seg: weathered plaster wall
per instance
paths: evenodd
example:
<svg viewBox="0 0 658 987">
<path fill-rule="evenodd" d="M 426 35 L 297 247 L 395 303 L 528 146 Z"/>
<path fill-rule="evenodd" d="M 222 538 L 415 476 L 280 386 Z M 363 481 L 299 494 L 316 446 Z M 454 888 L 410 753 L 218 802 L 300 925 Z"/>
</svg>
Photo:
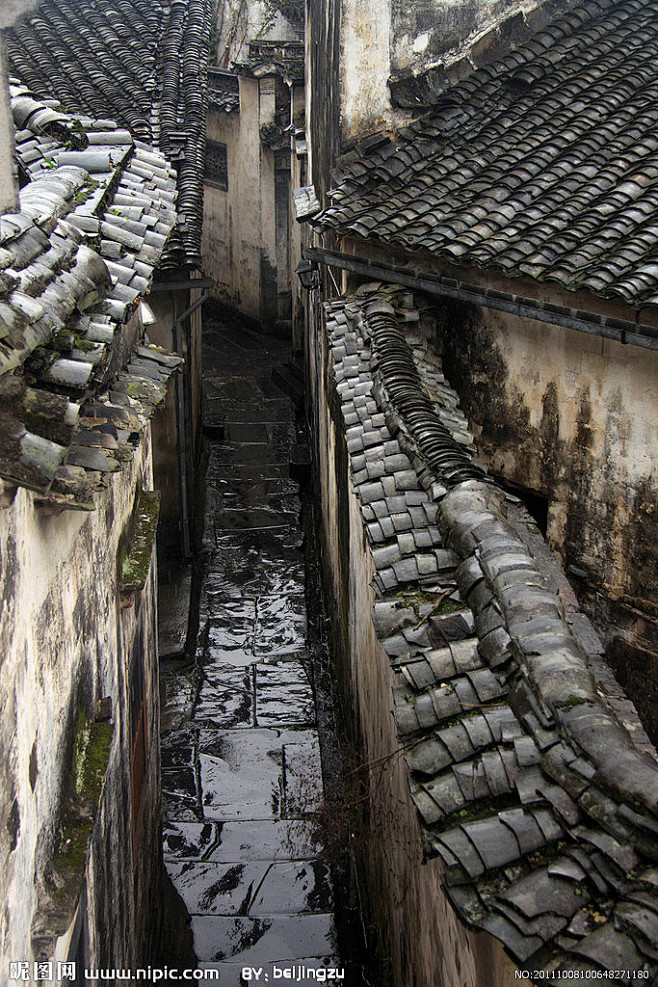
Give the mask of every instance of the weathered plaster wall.
<svg viewBox="0 0 658 987">
<path fill-rule="evenodd" d="M 261 40 L 274 39 L 279 41 L 298 40 L 303 23 L 296 27 L 280 10 L 275 9 L 275 4 L 261 0 L 219 0 L 215 9 L 215 32 L 214 43 L 216 64 L 229 69 L 235 61 L 244 61 L 248 55 L 248 42 L 255 39 Z M 291 3 L 283 6 L 295 6 Z"/>
<path fill-rule="evenodd" d="M 14 146 L 14 129 L 9 102 L 9 93 L 7 85 L 7 70 L 5 44 L 0 32 L 0 214 L 17 210 L 18 201 L 17 196 L 17 185 L 15 173 Z"/>
<path fill-rule="evenodd" d="M 296 213 L 290 193 L 288 202 L 289 220 L 289 254 L 288 269 L 290 274 L 292 336 L 293 351 L 302 352 L 305 332 L 304 291 L 295 272 L 302 258 L 302 244 L 307 229 L 296 221 Z M 291 159 L 290 191 L 307 185 L 308 160 L 306 154 L 299 156 L 293 153 Z M 305 92 L 303 87 L 294 87 L 292 95 L 292 120 L 300 122 L 304 119 L 305 101 Z"/>
<path fill-rule="evenodd" d="M 343 0 L 341 18 L 341 63 L 340 82 L 341 104 L 341 128 L 343 140 L 348 140 L 391 121 L 391 106 L 387 82 L 391 72 L 390 34 L 391 26 L 391 0 Z"/>
<path fill-rule="evenodd" d="M 210 110 L 207 134 L 209 139 L 227 145 L 228 190 L 223 190 L 206 182 L 204 202 L 204 228 L 202 249 L 204 272 L 214 280 L 213 296 L 267 326 L 290 319 L 290 279 L 289 212 L 290 152 L 287 148 L 277 153 L 260 140 L 260 127 L 274 123 L 277 107 L 290 102 L 289 87 L 274 75 L 257 79 L 240 76 L 240 113 L 226 114 Z"/>
<path fill-rule="evenodd" d="M 515 32 L 527 17 L 531 26 L 537 20 L 537 29 L 544 21 L 531 16 L 533 11 L 544 4 L 544 0 L 410 0 L 392 0 L 392 47 L 391 64 L 393 73 L 418 73 L 438 63 L 450 63 L 471 55 L 471 49 L 478 39 L 482 40 L 482 54 L 489 48 L 493 56 L 507 44 L 515 41 Z M 567 3 L 553 3 L 547 16 L 556 16 Z M 487 35 L 505 22 L 504 36 Z"/>
<path fill-rule="evenodd" d="M 260 315 L 260 242 L 261 220 L 260 185 L 260 145 L 258 113 L 258 82 L 252 79 L 240 78 L 240 114 L 227 114 L 209 111 L 206 133 L 209 139 L 226 144 L 227 154 L 228 191 L 204 185 L 204 218 L 202 252 L 204 271 L 214 282 L 213 295 L 257 320 Z"/>
<path fill-rule="evenodd" d="M 560 556 L 583 605 L 602 636 L 617 675 L 636 704 L 653 739 L 658 735 L 658 514 L 658 447 L 655 440 L 655 423 L 658 412 L 658 353 L 553 326 L 446 301 L 437 306 L 446 375 L 458 390 L 483 457 L 494 473 L 549 500 L 548 540 Z"/>
<path fill-rule="evenodd" d="M 87 866 L 87 910 L 91 919 L 86 933 L 93 961 L 107 958 L 130 965 L 142 943 L 137 937 L 138 917 L 155 891 L 151 879 L 157 870 L 158 780 L 157 769 L 157 672 L 154 631 L 154 564 L 141 599 L 118 594 L 117 552 L 132 512 L 137 483 L 152 484 L 150 438 L 148 430 L 132 462 L 110 479 L 107 489 L 98 495 L 97 510 L 88 514 L 69 512 L 51 515 L 35 505 L 33 494 L 19 488 L 10 506 L 0 511 L 0 834 L 0 965 L 6 970 L 9 960 L 30 960 L 35 935 L 48 953 L 50 933 L 65 932 L 69 908 L 47 878 L 62 821 L 61 801 L 71 770 L 72 744 L 78 712 L 93 720 L 98 700 L 111 696 L 114 732 L 107 775 Z M 129 693 L 131 659 L 139 623 L 141 630 L 145 693 L 149 706 L 150 727 L 141 832 L 146 853 L 141 863 L 133 851 L 131 811 Z"/>
<path fill-rule="evenodd" d="M 4 0 L 0 9 L 0 29 L 9 27 L 15 23 L 18 18 L 36 8 L 41 0 Z"/>
<path fill-rule="evenodd" d="M 438 987 L 512 987 L 515 967 L 507 960 L 500 945 L 488 936 L 468 933 L 454 915 L 441 888 L 441 865 L 437 859 L 423 864 L 421 836 L 415 809 L 409 795 L 406 768 L 400 752 L 391 710 L 393 677 L 388 657 L 377 640 L 371 620 L 373 600 L 371 559 L 367 549 L 358 502 L 351 488 L 342 420 L 330 373 L 320 318 L 315 310 L 310 321 L 314 328 L 309 347 L 309 383 L 317 414 L 316 479 L 321 491 L 325 572 L 333 606 L 334 636 L 341 689 L 352 716 L 355 738 L 367 767 L 370 791 L 368 810 L 370 824 L 359 836 L 361 876 L 371 948 L 376 945 L 382 986 L 434 985 Z"/>
</svg>

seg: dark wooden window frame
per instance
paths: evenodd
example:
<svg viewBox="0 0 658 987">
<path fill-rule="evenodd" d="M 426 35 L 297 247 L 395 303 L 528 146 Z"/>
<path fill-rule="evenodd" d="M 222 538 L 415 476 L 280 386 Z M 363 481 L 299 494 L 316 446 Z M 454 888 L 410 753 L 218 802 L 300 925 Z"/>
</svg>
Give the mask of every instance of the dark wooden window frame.
<svg viewBox="0 0 658 987">
<path fill-rule="evenodd" d="M 206 140 L 206 148 L 204 174 L 204 183 L 219 190 L 228 191 L 227 145 L 223 143 L 211 140 Z"/>
</svg>

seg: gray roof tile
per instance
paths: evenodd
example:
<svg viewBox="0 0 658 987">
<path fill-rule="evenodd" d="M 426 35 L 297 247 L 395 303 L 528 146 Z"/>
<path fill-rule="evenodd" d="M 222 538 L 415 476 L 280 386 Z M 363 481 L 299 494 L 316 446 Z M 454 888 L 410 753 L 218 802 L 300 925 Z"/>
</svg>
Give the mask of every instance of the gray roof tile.
<svg viewBox="0 0 658 987">
<path fill-rule="evenodd" d="M 157 145 L 170 161 L 180 160 L 178 179 L 174 180 L 160 158 L 146 144 L 138 143 L 130 172 L 165 189 L 178 188 L 179 206 L 186 219 L 167 246 L 167 258 L 173 263 L 200 261 L 203 166 L 205 147 L 205 116 L 204 109 L 209 42 L 210 6 L 206 0 L 168 3 L 131 0 L 111 9 L 97 0 L 81 6 L 74 0 L 46 0 L 35 13 L 24 16 L 6 36 L 10 68 L 32 91 L 21 93 L 17 111 L 18 125 L 44 136 L 77 144 L 77 150 L 58 149 L 58 162 L 76 161 L 89 172 L 106 171 L 139 136 Z M 90 133 L 81 136 L 66 113 L 72 113 L 85 122 Z M 43 101 L 54 95 L 66 111 L 46 107 Z"/>
<path fill-rule="evenodd" d="M 555 23 L 556 33 L 545 32 L 438 96 L 430 113 L 401 130 L 394 143 L 384 137 L 380 146 L 352 154 L 340 182 L 330 194 L 332 204 L 314 217 L 314 223 L 342 234 L 374 238 L 412 250 L 428 250 L 451 261 L 557 283 L 569 290 L 585 290 L 634 305 L 658 301 L 658 267 L 652 259 L 658 240 L 658 227 L 652 220 L 657 205 L 658 143 L 655 136 L 656 51 L 658 47 L 658 13 L 652 0 L 607 0 L 587 7 L 576 22 L 568 15 Z"/>
<path fill-rule="evenodd" d="M 371 373 L 374 398 L 387 426 L 386 457 L 401 455 L 401 440 L 416 481 L 409 493 L 421 499 L 412 505 L 389 474 L 356 489 L 363 513 L 386 540 L 370 548 L 376 568 L 374 623 L 395 673 L 394 713 L 409 772 L 411 794 L 420 814 L 427 853 L 440 855 L 446 863 L 446 891 L 466 922 L 500 936 L 516 961 L 588 970 L 623 943 L 627 960 L 635 952 L 655 975 L 658 959 L 651 955 L 652 915 L 658 913 L 658 874 L 649 864 L 658 857 L 658 826 L 652 794 L 658 769 L 653 753 L 635 742 L 616 717 L 622 693 L 607 682 L 591 627 L 581 636 L 571 614 L 565 616 L 555 578 L 544 568 L 548 557 L 523 524 L 509 524 L 507 498 L 481 471 L 454 470 L 455 447 L 463 464 L 475 452 L 446 383 L 440 403 L 427 399 L 429 381 L 440 376 L 435 361 L 416 336 L 409 347 L 392 303 L 401 289 L 361 286 L 357 302 L 337 301 L 327 307 L 328 334 L 339 367 L 342 340 L 373 363 L 360 366 L 359 381 Z M 380 361 L 384 335 L 402 355 L 408 391 L 396 391 Z M 602 939 L 597 922 L 577 922 L 585 905 L 622 930 L 622 940 Z M 439 422 L 450 437 L 447 457 L 424 444 Z M 373 411 L 356 403 L 343 405 L 352 425 L 368 426 Z M 429 515 L 413 508 L 435 496 Z M 631 704 L 624 706 L 624 722 L 635 723 Z M 428 556 L 426 546 L 436 538 L 444 544 Z M 354 452 L 351 464 L 363 468 L 364 455 Z M 427 558 L 437 561 L 437 573 L 426 570 Z"/>
<path fill-rule="evenodd" d="M 18 140 L 17 154 L 20 161 L 24 144 L 30 146 L 31 179 L 20 192 L 21 212 L 0 222 L 0 262 L 6 265 L 0 285 L 0 371 L 5 388 L 0 406 L 4 415 L 9 388 L 19 386 L 19 398 L 12 398 L 12 415 L 20 415 L 16 440 L 23 445 L 22 468 L 17 467 L 17 445 L 0 455 L 0 475 L 34 489 L 41 497 L 66 507 L 91 507 L 95 475 L 118 469 L 131 450 L 116 447 L 118 459 L 93 450 L 115 448 L 115 439 L 96 441 L 84 431 L 85 414 L 57 432 L 57 448 L 52 448 L 54 403 L 61 399 L 68 410 L 78 406 L 49 389 L 66 390 L 87 405 L 91 397 L 101 406 L 115 339 L 121 339 L 123 321 L 130 316 L 140 295 L 148 290 L 159 251 L 148 265 L 114 240 L 100 240 L 92 250 L 85 241 L 103 227 L 110 237 L 122 232 L 113 201 L 114 189 L 122 187 L 124 169 L 132 149 L 121 130 L 114 146 L 108 122 L 104 122 L 103 143 L 94 145 L 113 170 L 91 175 L 79 165 L 87 151 L 67 151 L 62 165 L 39 167 L 44 161 L 56 162 L 59 138 L 68 145 L 84 146 L 87 130 L 60 110 L 54 117 L 37 113 L 41 104 L 17 85 L 12 87 L 12 99 L 19 115 L 28 107 L 21 136 L 33 132 L 34 141 Z M 138 434 L 164 393 L 162 368 L 169 374 L 181 361 L 158 353 L 159 361 L 150 359 L 151 348 L 145 347 L 130 379 L 136 383 L 145 374 L 160 381 L 159 389 L 133 398 L 129 432 Z M 169 231 L 176 220 L 157 189 L 148 189 L 138 212 L 158 223 L 165 214 Z M 12 372 L 24 365 L 39 386 L 27 389 Z M 56 122 L 56 140 L 43 138 L 44 127 L 50 134 Z M 169 167 L 161 154 L 152 152 L 164 171 Z M 122 217 L 125 225 L 136 222 L 129 217 Z M 108 254 L 121 262 L 114 265 Z"/>
</svg>

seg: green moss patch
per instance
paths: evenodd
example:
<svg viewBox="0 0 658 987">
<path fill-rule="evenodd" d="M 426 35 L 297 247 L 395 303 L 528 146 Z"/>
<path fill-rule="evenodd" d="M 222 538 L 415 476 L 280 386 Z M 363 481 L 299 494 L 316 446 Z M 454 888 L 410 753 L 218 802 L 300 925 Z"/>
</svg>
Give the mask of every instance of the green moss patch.
<svg viewBox="0 0 658 987">
<path fill-rule="evenodd" d="M 68 927 L 78 900 L 84 878 L 89 844 L 103 788 L 113 740 L 113 725 L 106 722 L 87 721 L 83 711 L 79 711 L 76 721 L 69 777 L 60 819 L 59 836 L 54 852 L 49 883 L 52 897 L 47 910 L 49 931 L 60 936 Z"/>
<path fill-rule="evenodd" d="M 119 554 L 119 589 L 124 592 L 142 591 L 146 582 L 150 566 L 152 546 L 154 541 L 158 522 L 160 506 L 160 491 L 147 491 L 141 490 L 137 497 L 126 542 Z"/>
</svg>

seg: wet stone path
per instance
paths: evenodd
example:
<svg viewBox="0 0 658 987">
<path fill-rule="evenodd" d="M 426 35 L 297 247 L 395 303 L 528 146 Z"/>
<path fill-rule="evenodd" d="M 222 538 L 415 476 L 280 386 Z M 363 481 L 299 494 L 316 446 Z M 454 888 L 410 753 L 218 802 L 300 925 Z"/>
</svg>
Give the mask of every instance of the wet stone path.
<svg viewBox="0 0 658 987">
<path fill-rule="evenodd" d="M 275 971 L 293 967 L 295 984 L 317 983 L 303 969 L 337 966 L 332 891 L 329 871 L 313 842 L 313 816 L 323 799 L 319 744 L 307 641 L 299 490 L 289 475 L 289 455 L 296 438 L 294 415 L 289 399 L 272 382 L 271 367 L 288 356 L 283 345 L 233 326 L 214 323 L 207 327 L 204 369 L 205 425 L 224 427 L 224 436 L 209 442 L 203 539 L 204 569 L 200 606 L 200 630 L 194 668 L 165 671 L 167 701 L 163 712 L 162 769 L 165 816 L 164 847 L 166 867 L 189 912 L 198 966 L 219 968 L 222 987 L 244 984 L 243 967 L 262 968 L 259 982 L 287 981 Z"/>
</svg>

